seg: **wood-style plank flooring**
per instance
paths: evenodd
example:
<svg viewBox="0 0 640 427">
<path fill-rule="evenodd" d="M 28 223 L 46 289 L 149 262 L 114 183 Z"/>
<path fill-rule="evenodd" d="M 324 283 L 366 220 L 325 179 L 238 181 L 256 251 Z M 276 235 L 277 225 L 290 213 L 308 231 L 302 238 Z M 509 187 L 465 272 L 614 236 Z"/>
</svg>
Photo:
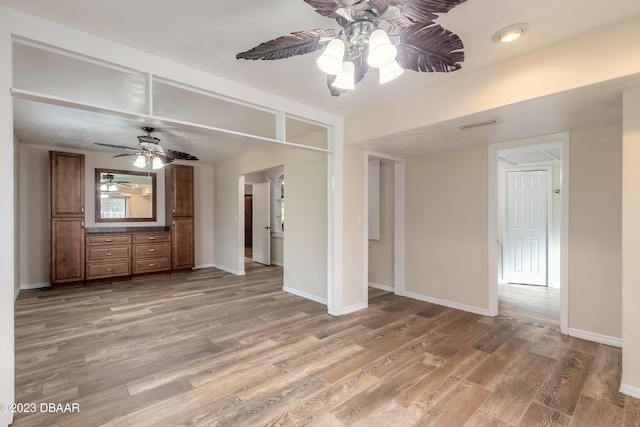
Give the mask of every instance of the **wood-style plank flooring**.
<svg viewBox="0 0 640 427">
<path fill-rule="evenodd" d="M 371 289 L 369 309 L 339 317 L 326 315 L 326 307 L 282 291 L 282 268 L 248 264 L 247 275 L 239 278 L 212 268 L 188 274 L 72 289 L 24 291 L 15 304 L 16 367 L 16 401 L 22 403 L 78 403 L 81 412 L 16 414 L 14 426 L 277 426 L 581 426 L 640 426 L 640 401 L 620 394 L 621 350 L 561 335 L 552 329 L 503 318 L 489 318 L 410 299 Z"/>
<path fill-rule="evenodd" d="M 504 317 L 516 319 L 538 325 L 560 330 L 560 289 L 557 289 L 544 286 L 539 286 L 516 284 L 498 284 L 499 311 L 499 315 Z"/>
</svg>

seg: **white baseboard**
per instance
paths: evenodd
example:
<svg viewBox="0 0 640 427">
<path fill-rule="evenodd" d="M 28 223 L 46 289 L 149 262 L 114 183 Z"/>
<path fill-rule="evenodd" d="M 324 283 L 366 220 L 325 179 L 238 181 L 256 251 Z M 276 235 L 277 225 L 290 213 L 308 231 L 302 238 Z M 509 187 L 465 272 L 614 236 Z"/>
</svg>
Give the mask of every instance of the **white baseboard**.
<svg viewBox="0 0 640 427">
<path fill-rule="evenodd" d="M 196 269 L 201 269 L 212 268 L 216 268 L 214 264 L 205 264 L 201 265 L 197 265 L 193 268 Z"/>
<path fill-rule="evenodd" d="M 325 305 L 329 304 L 326 298 L 319 297 L 299 290 L 288 287 L 283 287 L 283 291 L 287 292 L 292 294 L 321 304 Z"/>
<path fill-rule="evenodd" d="M 622 348 L 622 339 L 620 338 L 605 335 L 573 328 L 568 328 L 568 335 L 578 338 L 603 344 L 619 348 Z"/>
<path fill-rule="evenodd" d="M 45 283 L 28 284 L 24 284 L 20 285 L 20 290 L 30 290 L 35 289 L 50 288 L 51 284 L 47 282 L 43 282 Z"/>
<path fill-rule="evenodd" d="M 235 275 L 238 276 L 243 276 L 246 274 L 244 270 L 240 271 L 241 270 L 234 270 L 227 267 L 215 264 L 213 264 L 212 267 L 222 270 Z"/>
<path fill-rule="evenodd" d="M 365 301 L 361 303 L 353 304 L 353 305 L 345 307 L 343 307 L 342 314 L 343 315 L 349 314 L 360 310 L 365 309 L 369 306 L 368 305 Z"/>
<path fill-rule="evenodd" d="M 368 282 L 368 286 L 373 288 L 389 292 L 394 292 L 394 287 L 392 286 L 387 285 L 383 285 L 371 282 Z"/>
<path fill-rule="evenodd" d="M 447 307 L 469 312 L 485 316 L 490 316 L 488 309 L 481 308 L 447 300 L 445 300 L 405 291 L 406 292 L 398 293 L 396 294 L 402 296 L 428 302 Z"/>
<path fill-rule="evenodd" d="M 624 384 L 621 384 L 620 388 L 620 392 L 626 395 L 636 398 L 636 399 L 640 399 L 640 388 Z"/>
<path fill-rule="evenodd" d="M 273 265 L 284 267 L 283 266 L 285 265 L 282 262 L 274 261 L 273 260 L 269 262 Z"/>
</svg>

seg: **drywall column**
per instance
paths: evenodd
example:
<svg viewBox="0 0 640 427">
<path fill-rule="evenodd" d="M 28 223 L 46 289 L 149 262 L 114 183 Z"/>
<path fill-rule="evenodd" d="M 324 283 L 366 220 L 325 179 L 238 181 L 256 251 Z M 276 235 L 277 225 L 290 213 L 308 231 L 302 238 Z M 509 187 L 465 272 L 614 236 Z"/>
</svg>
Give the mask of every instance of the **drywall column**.
<svg viewBox="0 0 640 427">
<path fill-rule="evenodd" d="M 0 404 L 14 403 L 14 292 L 15 280 L 14 257 L 14 227 L 13 202 L 10 209 L 0 209 L 0 234 L 3 238 L 0 244 L 0 361 Z M 0 158 L 0 179 L 4 184 L 0 186 L 0 199 L 14 201 L 14 159 L 15 153 L 12 120 L 12 105 L 10 92 L 11 82 L 11 37 L 7 29 L 10 25 L 3 21 L 8 18 L 0 16 L 0 26 L 3 30 L 0 34 L 0 87 L 3 94 L 0 98 L 0 148 L 4 154 Z M 12 414 L 1 409 L 0 414 L 0 426 L 11 424 L 13 419 Z"/>
<path fill-rule="evenodd" d="M 624 92 L 623 97 L 623 124 L 622 211 L 622 319 L 623 357 L 621 391 L 640 399 L 640 262 L 640 201 L 640 134 L 640 90 Z"/>
</svg>

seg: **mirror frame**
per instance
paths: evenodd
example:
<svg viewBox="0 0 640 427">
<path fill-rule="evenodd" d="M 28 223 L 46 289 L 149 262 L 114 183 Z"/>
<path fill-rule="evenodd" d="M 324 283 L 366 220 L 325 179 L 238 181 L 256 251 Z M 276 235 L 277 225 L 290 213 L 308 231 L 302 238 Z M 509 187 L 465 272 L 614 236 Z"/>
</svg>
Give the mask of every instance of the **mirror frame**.
<svg viewBox="0 0 640 427">
<path fill-rule="evenodd" d="M 156 173 L 152 172 L 143 172 L 123 170 L 95 168 L 95 219 L 96 223 L 101 222 L 153 222 L 157 220 L 157 204 L 156 181 Z M 102 173 L 122 174 L 140 176 L 148 176 L 151 178 L 152 194 L 152 217 L 136 218 L 100 218 L 100 199 L 101 190 L 100 189 L 101 175 Z"/>
</svg>

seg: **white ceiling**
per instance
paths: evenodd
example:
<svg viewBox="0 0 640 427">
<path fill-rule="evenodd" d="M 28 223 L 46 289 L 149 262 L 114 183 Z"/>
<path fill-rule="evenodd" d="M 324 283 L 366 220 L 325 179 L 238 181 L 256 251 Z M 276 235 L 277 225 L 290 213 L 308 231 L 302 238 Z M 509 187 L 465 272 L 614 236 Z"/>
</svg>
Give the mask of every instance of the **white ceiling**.
<svg viewBox="0 0 640 427">
<path fill-rule="evenodd" d="M 387 85 L 379 85 L 373 72 L 355 90 L 337 97 L 330 96 L 323 73 L 316 68 L 314 54 L 277 61 L 254 61 L 236 60 L 235 55 L 262 42 L 295 31 L 317 28 L 338 28 L 335 22 L 319 15 L 302 0 L 237 0 L 229 2 L 198 0 L 173 1 L 169 0 L 0 0 L 0 4 L 111 40 L 291 99 L 339 114 L 348 114 L 429 85 L 450 75 L 409 72 Z M 636 0 L 469 0 L 437 19 L 441 25 L 459 35 L 464 43 L 466 58 L 460 73 L 471 73 L 476 69 L 635 15 L 640 14 L 640 2 Z M 382 138 L 360 144 L 382 152 L 402 156 L 462 147 L 489 137 L 505 140 L 576 129 L 587 125 L 616 123 L 620 121 L 619 86 L 609 84 L 556 95 L 524 104 L 511 106 L 482 114 Z M 19 100 L 16 104 L 16 131 L 21 141 L 37 143 L 56 142 L 52 135 L 58 135 L 60 144 L 89 146 L 92 140 L 122 144 L 126 134 L 132 139 L 131 129 L 137 125 L 122 119 L 80 112 L 81 118 L 68 108 L 38 105 L 33 101 Z M 522 39 L 510 45 L 499 45 L 491 41 L 492 34 L 503 26 L 526 21 L 529 30 Z M 169 129 L 164 137 L 174 138 L 177 145 L 169 148 L 191 152 L 190 144 L 199 132 L 192 129 Z M 461 122 L 482 120 L 495 115 L 504 121 L 501 125 L 465 131 L 456 128 Z M 231 138 L 223 140 L 221 151 L 230 156 L 237 147 L 252 149 L 254 143 L 242 138 L 241 145 Z M 166 114 L 190 116 L 202 110 L 189 111 L 183 106 L 171 103 Z M 203 139 L 201 157 L 214 159 L 216 147 Z M 93 126 L 78 127 L 78 119 L 84 119 Z"/>
</svg>

